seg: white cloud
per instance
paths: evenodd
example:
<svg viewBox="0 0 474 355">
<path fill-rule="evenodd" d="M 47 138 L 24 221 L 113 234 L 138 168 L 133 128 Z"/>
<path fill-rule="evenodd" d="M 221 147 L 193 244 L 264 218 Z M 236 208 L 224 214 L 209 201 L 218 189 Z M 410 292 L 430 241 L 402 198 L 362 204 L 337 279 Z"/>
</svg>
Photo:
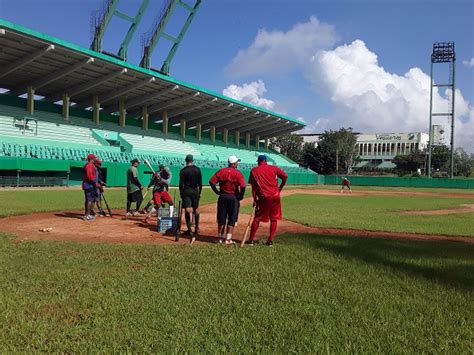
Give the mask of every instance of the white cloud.
<svg viewBox="0 0 474 355">
<path fill-rule="evenodd" d="M 334 104 L 335 112 L 331 119 L 317 119 L 314 126 L 319 130 L 352 126 L 356 131 L 369 132 L 393 132 L 428 131 L 430 83 L 430 77 L 418 68 L 412 68 L 402 76 L 387 71 L 379 65 L 377 55 L 369 50 L 363 41 L 357 40 L 350 44 L 342 45 L 330 51 L 320 51 L 311 58 L 312 64 L 309 78 L 316 89 L 322 93 L 326 93 Z M 473 152 L 474 130 L 474 108 L 465 100 L 460 91 L 456 90 L 456 127 L 455 143 Z M 435 88 L 433 95 L 435 112 L 445 112 L 450 107 L 446 93 L 441 93 Z M 445 120 L 445 125 L 448 129 L 448 124 Z"/>
<path fill-rule="evenodd" d="M 246 49 L 240 50 L 226 69 L 227 73 L 233 77 L 238 77 L 259 74 L 257 75 L 275 74 L 289 71 L 307 63 L 309 57 L 319 50 L 331 48 L 334 46 L 338 39 L 333 26 L 319 21 L 315 16 L 311 16 L 308 22 L 295 24 L 291 29 L 286 32 L 277 30 L 269 31 L 265 29 L 259 30 L 252 44 Z"/>
<path fill-rule="evenodd" d="M 247 102 L 253 105 L 265 108 L 270 110 L 274 108 L 275 102 L 261 96 L 265 94 L 266 90 L 264 82 L 262 80 L 258 80 L 250 83 L 246 83 L 241 86 L 233 84 L 229 86 L 223 90 L 223 95 L 242 101 Z"/>
<path fill-rule="evenodd" d="M 337 129 L 341 127 L 350 127 L 359 132 L 393 132 L 428 131 L 429 117 L 430 77 L 418 67 L 411 68 L 403 75 L 390 72 L 379 64 L 377 54 L 368 49 L 363 40 L 356 40 L 351 43 L 334 47 L 338 37 L 333 26 L 321 22 L 315 17 L 311 17 L 309 22 L 297 24 L 288 32 L 260 30 L 252 44 L 247 48 L 239 52 L 227 69 L 231 74 L 236 76 L 273 74 L 286 71 L 297 70 L 309 81 L 317 94 L 328 97 L 332 103 L 333 112 L 322 117 L 316 117 L 312 120 L 306 120 L 305 133 L 322 131 L 326 129 Z M 456 121 L 455 144 L 474 153 L 474 107 L 463 96 L 461 92 L 456 90 Z M 231 85 L 224 91 L 230 96 L 259 105 L 266 90 L 261 80 L 242 86 Z M 446 112 L 450 103 L 446 93 L 433 88 L 434 112 Z M 447 133 L 445 141 L 449 141 L 449 122 L 436 119 L 434 123 L 444 124 Z M 280 103 L 269 100 L 272 108 Z M 474 58 L 467 63 L 474 65 Z"/>
<path fill-rule="evenodd" d="M 474 67 L 474 57 L 469 60 L 464 60 L 462 63 L 469 68 L 470 68 Z"/>
</svg>

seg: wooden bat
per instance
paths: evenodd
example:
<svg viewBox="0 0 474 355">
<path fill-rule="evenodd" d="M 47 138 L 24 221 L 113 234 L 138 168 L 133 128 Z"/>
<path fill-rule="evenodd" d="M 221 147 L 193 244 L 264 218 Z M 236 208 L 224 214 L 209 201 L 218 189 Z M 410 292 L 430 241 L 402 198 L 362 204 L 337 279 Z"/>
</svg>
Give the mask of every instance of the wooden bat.
<svg viewBox="0 0 474 355">
<path fill-rule="evenodd" d="M 105 204 L 110 217 L 112 217 L 112 212 L 109 206 L 105 197 L 104 193 L 102 193 L 102 198 Z"/>
<path fill-rule="evenodd" d="M 178 218 L 176 232 L 175 237 L 175 241 L 179 241 L 179 237 L 181 229 L 182 219 L 182 210 L 181 205 L 182 207 L 182 201 L 180 200 L 178 204 Z"/>
<path fill-rule="evenodd" d="M 245 232 L 242 239 L 240 246 L 241 247 L 243 247 L 246 241 L 248 233 L 254 218 L 256 210 L 256 205 L 255 205 L 252 210 L 249 220 L 249 221 L 246 227 Z"/>
</svg>

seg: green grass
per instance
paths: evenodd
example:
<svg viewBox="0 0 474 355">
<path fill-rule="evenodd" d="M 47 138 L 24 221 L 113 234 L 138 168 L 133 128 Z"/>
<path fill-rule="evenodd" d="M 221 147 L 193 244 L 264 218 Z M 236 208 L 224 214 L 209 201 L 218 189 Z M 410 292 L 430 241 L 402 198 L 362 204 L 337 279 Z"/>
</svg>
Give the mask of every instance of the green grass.
<svg viewBox="0 0 474 355">
<path fill-rule="evenodd" d="M 0 352 L 39 351 L 71 352 L 116 351 L 147 352 L 230 352 L 234 353 L 263 352 L 306 352 L 465 353 L 472 351 L 474 332 L 474 246 L 459 243 L 423 242 L 321 236 L 317 235 L 281 236 L 273 250 L 263 246 L 241 249 L 207 245 L 194 248 L 183 246 L 87 244 L 45 241 L 14 244 L 6 235 L 0 238 L 0 288 Z"/>
<path fill-rule="evenodd" d="M 0 234 L 0 353 L 41 351 L 48 352 L 134 352 L 243 353 L 256 352 L 275 353 L 304 352 L 465 353 L 472 352 L 474 333 L 474 245 L 461 243 L 404 241 L 316 235 L 279 235 L 273 250 L 260 245 L 243 249 L 212 245 L 122 245 L 43 241 L 27 241 L 15 245 L 14 237 Z M 473 199 L 436 198 L 421 196 L 335 196 L 294 195 L 284 199 L 285 214 L 291 218 L 304 218 L 313 223 L 350 223 L 352 227 L 371 225 L 415 227 L 419 221 L 424 229 L 441 229 L 428 225 L 438 222 L 423 218 L 415 223 L 387 209 L 387 204 L 398 210 L 452 207 Z M 83 193 L 79 190 L 55 191 L 0 191 L 0 215 L 8 215 L 42 211 L 81 209 Z M 124 190 L 109 190 L 108 198 L 114 208 L 123 208 Z M 462 215 L 454 215 L 445 228 L 454 231 L 469 227 Z M 216 198 L 209 189 L 204 191 L 201 203 L 214 202 Z M 360 222 L 359 214 L 368 217 Z"/>
<path fill-rule="evenodd" d="M 83 191 L 79 189 L 65 189 L 61 190 L 10 190 L 0 191 L 0 217 L 38 212 L 44 212 L 64 210 L 82 210 L 84 207 L 84 198 Z M 125 189 L 108 189 L 105 194 L 107 201 L 112 209 L 125 209 L 126 199 L 126 193 Z M 201 198 L 201 204 L 211 203 L 216 200 L 215 194 L 209 189 L 204 189 Z M 175 196 L 173 187 L 170 191 L 171 196 Z M 176 191 L 176 200 L 179 200 L 179 193 Z M 149 192 L 146 199 L 152 198 Z"/>
<path fill-rule="evenodd" d="M 377 191 L 392 192 L 390 191 L 399 192 L 407 191 L 416 192 L 429 192 L 439 193 L 462 194 L 472 194 L 474 197 L 474 189 L 467 189 L 433 188 L 402 187 L 378 186 L 362 186 L 352 185 L 352 189 L 355 191 Z M 340 190 L 342 185 L 302 185 L 297 188 L 309 189 L 328 190 Z"/>
<path fill-rule="evenodd" d="M 460 207 L 461 204 L 474 204 L 474 198 L 447 198 L 415 195 L 409 196 L 359 196 L 351 195 L 337 196 L 307 195 L 297 194 L 282 198 L 283 214 L 286 219 L 311 226 L 337 228 L 346 228 L 381 231 L 409 232 L 442 235 L 474 236 L 474 213 L 463 213 L 437 216 L 431 215 L 404 215 L 399 212 L 410 210 L 434 210 Z M 247 206 L 242 211 L 249 213 L 251 208 Z"/>
</svg>

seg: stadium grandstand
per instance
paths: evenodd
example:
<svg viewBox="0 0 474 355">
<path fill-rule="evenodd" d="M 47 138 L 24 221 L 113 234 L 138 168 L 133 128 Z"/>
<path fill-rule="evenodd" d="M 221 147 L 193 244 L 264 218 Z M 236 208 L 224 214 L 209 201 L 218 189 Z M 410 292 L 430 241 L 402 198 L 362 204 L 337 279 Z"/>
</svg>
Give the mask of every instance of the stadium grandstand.
<svg viewBox="0 0 474 355">
<path fill-rule="evenodd" d="M 300 130 L 305 124 L 292 118 L 221 95 L 175 79 L 156 71 L 131 64 L 119 58 L 78 46 L 0 19 L 0 155 L 0 186 L 42 185 L 80 185 L 84 160 L 88 153 L 95 153 L 102 161 L 108 186 L 125 186 L 125 170 L 132 158 L 147 159 L 154 165 L 161 163 L 169 166 L 175 175 L 183 165 L 185 154 L 194 154 L 196 165 L 202 168 L 205 182 L 219 168 L 226 165 L 228 155 L 237 155 L 241 160 L 240 167 L 246 176 L 254 165 L 259 154 L 266 154 L 270 163 L 280 166 L 289 173 L 289 184 L 310 184 L 316 182 L 316 174 L 302 167 L 270 148 L 269 143 L 271 138 Z M 139 173 L 144 174 L 144 166 Z"/>
</svg>

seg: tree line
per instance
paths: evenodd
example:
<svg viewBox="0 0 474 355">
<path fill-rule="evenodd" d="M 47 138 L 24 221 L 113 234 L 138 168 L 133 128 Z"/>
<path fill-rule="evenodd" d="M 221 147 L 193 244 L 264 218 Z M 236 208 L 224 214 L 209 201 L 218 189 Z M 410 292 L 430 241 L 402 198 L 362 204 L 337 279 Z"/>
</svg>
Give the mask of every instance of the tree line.
<svg viewBox="0 0 474 355">
<path fill-rule="evenodd" d="M 302 136 L 290 134 L 272 139 L 271 147 L 277 150 L 299 164 L 320 174 L 351 174 L 355 165 L 359 160 L 356 147 L 357 135 L 352 128 L 342 128 L 336 131 L 332 130 L 322 132 L 318 143 L 309 143 L 304 141 Z M 414 151 L 407 155 L 396 155 L 392 161 L 395 165 L 393 172 L 400 176 L 413 175 L 418 175 L 420 170 L 424 171 L 427 164 L 427 151 Z M 444 145 L 438 145 L 432 147 L 432 176 L 444 176 L 448 170 L 450 148 Z M 470 155 L 461 148 L 456 148 L 454 155 L 454 175 L 469 177 L 474 167 L 474 154 Z"/>
</svg>

